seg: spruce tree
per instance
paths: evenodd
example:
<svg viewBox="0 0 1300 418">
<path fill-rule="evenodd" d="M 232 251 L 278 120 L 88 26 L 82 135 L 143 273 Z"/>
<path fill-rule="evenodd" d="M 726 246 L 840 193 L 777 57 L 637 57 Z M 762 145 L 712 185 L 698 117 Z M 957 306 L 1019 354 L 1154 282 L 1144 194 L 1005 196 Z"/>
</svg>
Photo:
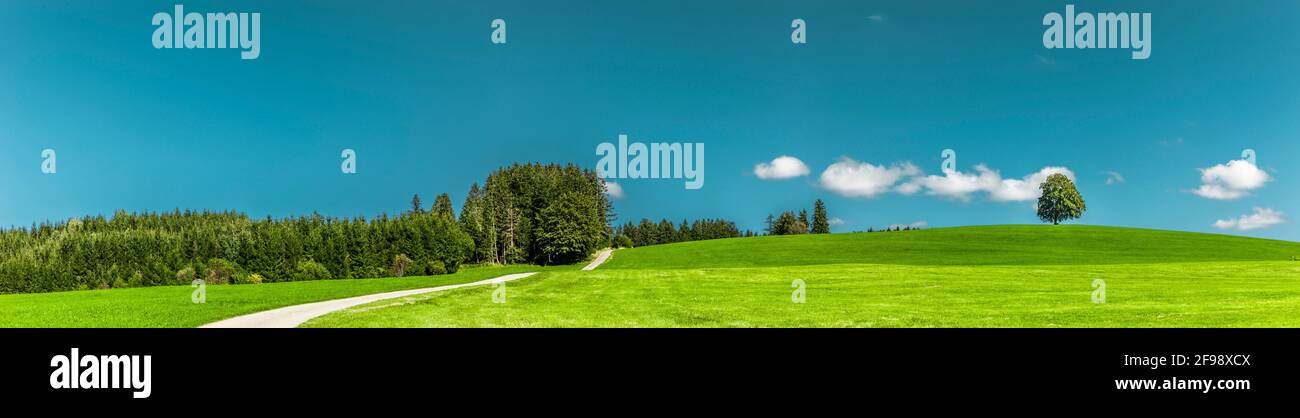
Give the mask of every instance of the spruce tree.
<svg viewBox="0 0 1300 418">
<path fill-rule="evenodd" d="M 811 232 L 815 234 L 825 234 L 830 233 L 830 227 L 827 213 L 824 202 L 820 199 L 816 199 L 813 215 L 813 223 Z"/>
</svg>

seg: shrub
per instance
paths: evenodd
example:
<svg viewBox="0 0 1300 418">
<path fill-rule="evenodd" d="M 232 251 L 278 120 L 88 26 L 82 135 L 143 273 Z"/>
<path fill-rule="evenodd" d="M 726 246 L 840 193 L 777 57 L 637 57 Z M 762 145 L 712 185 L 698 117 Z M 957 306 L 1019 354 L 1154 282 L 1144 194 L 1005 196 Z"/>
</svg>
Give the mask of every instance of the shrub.
<svg viewBox="0 0 1300 418">
<path fill-rule="evenodd" d="M 397 277 L 403 277 L 405 274 L 412 261 L 409 257 L 404 254 L 397 254 L 394 258 L 391 270 L 392 274 Z"/>
<path fill-rule="evenodd" d="M 115 279 L 111 286 L 113 288 L 125 288 L 130 287 L 128 283 L 119 277 L 119 278 Z"/>
<path fill-rule="evenodd" d="M 127 283 L 129 287 L 141 287 L 145 285 L 143 273 L 136 271 L 130 278 Z"/>
<path fill-rule="evenodd" d="M 192 283 L 195 278 L 195 269 L 188 266 L 176 272 L 176 280 L 177 284 L 182 284 L 187 285 Z"/>
<path fill-rule="evenodd" d="M 620 235 L 613 240 L 613 245 L 617 248 L 629 248 L 633 247 L 632 241 L 628 236 L 624 235 Z"/>
<path fill-rule="evenodd" d="M 237 283 L 242 284 L 260 284 L 265 281 L 264 277 L 259 274 L 255 273 L 252 273 L 238 277 Z"/>
<path fill-rule="evenodd" d="M 301 281 L 310 280 L 320 280 L 332 278 L 330 271 L 324 265 L 313 260 L 301 260 L 297 265 L 292 279 Z"/>
<path fill-rule="evenodd" d="M 447 274 L 447 269 L 442 261 L 435 260 L 428 262 L 425 273 L 428 275 L 440 275 Z"/>
<path fill-rule="evenodd" d="M 235 278 L 240 272 L 240 267 L 235 263 L 224 259 L 214 258 L 208 261 L 205 273 L 205 280 L 208 285 L 216 285 L 233 283 Z"/>
</svg>

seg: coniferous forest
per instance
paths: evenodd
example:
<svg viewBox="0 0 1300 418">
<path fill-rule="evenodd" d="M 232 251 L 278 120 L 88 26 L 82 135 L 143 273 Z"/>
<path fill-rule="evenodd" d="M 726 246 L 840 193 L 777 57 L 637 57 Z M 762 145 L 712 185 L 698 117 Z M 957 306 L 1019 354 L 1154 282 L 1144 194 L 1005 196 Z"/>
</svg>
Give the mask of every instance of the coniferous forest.
<svg viewBox="0 0 1300 418">
<path fill-rule="evenodd" d="M 97 215 L 0 231 L 0 293 L 39 292 L 122 287 L 187 284 L 199 278 L 210 284 L 276 282 L 302 280 L 362 278 L 452 273 L 465 263 L 521 263 L 558 264 L 579 261 L 610 243 L 611 204 L 603 193 L 604 185 L 594 172 L 571 165 L 518 164 L 492 172 L 482 187 L 473 184 L 457 218 L 448 195 L 439 195 L 427 211 L 416 196 L 409 210 L 395 216 L 336 218 L 317 214 L 279 219 L 253 219 L 240 212 L 179 211 L 156 213 L 130 213 L 119 211 L 110 218 Z"/>
<path fill-rule="evenodd" d="M 202 279 L 207 284 L 245 284 L 307 280 L 367 278 L 455 273 L 463 264 L 567 264 L 581 261 L 600 248 L 640 246 L 755 235 L 752 231 L 741 232 L 733 222 L 721 219 L 683 220 L 680 227 L 669 221 L 628 223 L 612 229 L 615 216 L 603 182 L 594 172 L 574 165 L 517 164 L 491 172 L 482 184 L 473 183 L 457 213 L 448 194 L 439 194 L 427 209 L 418 194 L 412 197 L 408 210 L 394 216 L 360 217 L 333 217 L 316 214 L 283 218 L 252 218 L 238 211 L 117 212 L 110 217 L 97 215 L 0 230 L 0 293 L 24 293 L 167 285 L 186 285 Z"/>
</svg>

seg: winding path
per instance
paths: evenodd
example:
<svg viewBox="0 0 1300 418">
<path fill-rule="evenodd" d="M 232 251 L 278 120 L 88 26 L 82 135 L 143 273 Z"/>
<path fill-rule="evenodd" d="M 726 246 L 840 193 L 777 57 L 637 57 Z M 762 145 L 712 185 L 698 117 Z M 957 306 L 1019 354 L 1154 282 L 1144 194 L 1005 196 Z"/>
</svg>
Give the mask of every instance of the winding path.
<svg viewBox="0 0 1300 418">
<path fill-rule="evenodd" d="M 613 251 L 612 249 L 604 249 L 599 252 L 594 260 L 586 266 L 581 269 L 583 271 L 588 271 L 593 270 L 600 265 L 607 261 L 611 255 Z"/>
<path fill-rule="evenodd" d="M 528 272 L 505 275 L 490 279 L 469 283 L 382 293 L 311 303 L 290 306 L 239 316 L 204 325 L 199 328 L 294 328 L 312 319 L 333 312 L 377 301 L 468 287 L 496 284 L 530 277 L 537 272 Z M 581 269 L 584 271 L 590 271 L 607 261 L 612 253 L 613 249 L 605 249 L 600 251 L 592 262 Z"/>
<path fill-rule="evenodd" d="M 490 279 L 469 283 L 382 293 L 311 303 L 296 305 L 244 315 L 204 325 L 199 328 L 294 328 L 314 318 L 343 309 L 382 300 L 469 287 L 501 283 L 526 278 L 536 274 L 536 272 L 529 272 L 505 275 Z"/>
</svg>

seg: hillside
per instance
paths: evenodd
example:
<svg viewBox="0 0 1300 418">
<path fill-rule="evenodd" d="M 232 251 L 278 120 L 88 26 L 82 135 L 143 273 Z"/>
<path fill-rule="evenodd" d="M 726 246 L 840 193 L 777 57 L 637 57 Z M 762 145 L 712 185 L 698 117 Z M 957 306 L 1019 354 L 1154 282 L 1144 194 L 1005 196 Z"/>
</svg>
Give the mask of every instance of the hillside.
<svg viewBox="0 0 1300 418">
<path fill-rule="evenodd" d="M 604 269 L 755 267 L 834 264 L 961 265 L 1077 265 L 1167 263 L 1225 261 L 1286 261 L 1300 254 L 1300 243 L 1214 234 L 1083 225 L 1000 225 L 945 228 L 912 231 L 755 237 L 679 243 L 622 250 Z"/>
<path fill-rule="evenodd" d="M 491 304 L 490 289 L 455 290 L 400 306 L 366 307 L 326 315 L 303 325 L 310 327 L 1294 327 L 1300 324 L 1300 262 L 1289 261 L 1300 252 L 1298 243 L 1219 235 L 1108 227 L 1029 225 L 968 227 L 896 232 L 759 237 L 691 242 L 618 250 L 610 262 L 593 271 L 551 271 L 511 285 L 509 303 Z"/>
</svg>

